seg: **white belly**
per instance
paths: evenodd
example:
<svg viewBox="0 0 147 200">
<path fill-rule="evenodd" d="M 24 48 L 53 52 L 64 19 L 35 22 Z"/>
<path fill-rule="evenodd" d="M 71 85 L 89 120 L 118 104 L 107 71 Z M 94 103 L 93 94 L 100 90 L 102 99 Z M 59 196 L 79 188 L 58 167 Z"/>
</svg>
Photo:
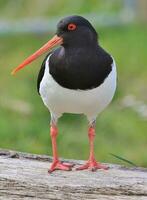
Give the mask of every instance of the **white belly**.
<svg viewBox="0 0 147 200">
<path fill-rule="evenodd" d="M 87 115 L 88 119 L 91 120 L 95 119 L 98 114 L 109 104 L 113 97 L 115 92 L 116 86 L 116 68 L 114 60 L 113 62 L 112 70 L 111 72 L 105 80 L 99 87 L 89 90 L 75 90 L 67 89 L 61 86 L 57 83 L 55 81 L 49 73 L 48 61 L 47 63 L 46 61 L 45 72 L 45 73 L 42 80 L 40 84 L 40 94 L 44 103 L 50 111 L 54 116 L 59 117 L 64 113 L 75 113 L 79 114 L 83 113 L 83 114 Z"/>
</svg>

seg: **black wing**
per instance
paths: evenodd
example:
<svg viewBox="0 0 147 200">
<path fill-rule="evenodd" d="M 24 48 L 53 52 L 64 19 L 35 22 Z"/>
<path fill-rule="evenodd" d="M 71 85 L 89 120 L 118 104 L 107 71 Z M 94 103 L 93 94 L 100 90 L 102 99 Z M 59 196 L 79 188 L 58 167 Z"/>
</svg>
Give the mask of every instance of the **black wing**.
<svg viewBox="0 0 147 200">
<path fill-rule="evenodd" d="M 40 84 L 42 79 L 44 75 L 45 68 L 45 64 L 48 57 L 52 52 L 48 52 L 50 53 L 48 54 L 47 55 L 43 61 L 43 62 L 40 69 L 37 80 L 37 90 L 39 95 L 40 95 L 39 91 L 40 87 Z"/>
</svg>

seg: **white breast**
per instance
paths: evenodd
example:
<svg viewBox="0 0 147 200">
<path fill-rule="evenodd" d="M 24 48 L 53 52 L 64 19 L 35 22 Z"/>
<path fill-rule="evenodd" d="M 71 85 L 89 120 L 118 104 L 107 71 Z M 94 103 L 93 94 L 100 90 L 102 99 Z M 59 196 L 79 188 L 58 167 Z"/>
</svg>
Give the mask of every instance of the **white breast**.
<svg viewBox="0 0 147 200">
<path fill-rule="evenodd" d="M 86 115 L 87 115 L 88 119 L 91 120 L 95 119 L 98 114 L 110 103 L 114 95 L 116 87 L 116 67 L 114 59 L 113 58 L 112 70 L 111 72 L 105 80 L 99 87 L 89 90 L 73 90 L 64 88 L 57 83 L 52 77 L 49 73 L 49 68 L 48 64 L 49 56 L 48 58 L 45 67 L 45 72 L 42 80 L 40 84 L 40 94 L 44 103 L 50 111 L 52 115 L 56 116 L 57 118 L 59 117 L 64 113 L 75 113 L 79 114 L 82 113 Z"/>
</svg>

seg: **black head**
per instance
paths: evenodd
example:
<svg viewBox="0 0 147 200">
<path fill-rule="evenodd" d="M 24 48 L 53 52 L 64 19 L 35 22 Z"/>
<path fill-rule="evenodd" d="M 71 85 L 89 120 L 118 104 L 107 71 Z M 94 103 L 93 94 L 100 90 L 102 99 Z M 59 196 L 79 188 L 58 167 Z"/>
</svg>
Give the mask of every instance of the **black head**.
<svg viewBox="0 0 147 200">
<path fill-rule="evenodd" d="M 58 36 L 63 38 L 63 43 L 62 45 L 67 47 L 68 46 L 84 46 L 88 45 L 88 46 L 97 44 L 97 34 L 95 30 L 91 24 L 88 20 L 80 16 L 76 16 L 76 15 L 74 16 L 70 16 L 63 19 L 57 24 L 57 34 Z"/>
</svg>

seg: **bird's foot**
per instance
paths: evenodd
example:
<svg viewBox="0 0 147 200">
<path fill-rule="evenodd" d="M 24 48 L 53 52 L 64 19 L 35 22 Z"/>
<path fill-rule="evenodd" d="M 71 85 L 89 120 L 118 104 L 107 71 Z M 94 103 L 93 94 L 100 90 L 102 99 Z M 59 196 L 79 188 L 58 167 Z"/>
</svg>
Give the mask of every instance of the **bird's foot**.
<svg viewBox="0 0 147 200">
<path fill-rule="evenodd" d="M 80 170 L 89 169 L 92 171 L 96 171 L 98 169 L 102 169 L 106 170 L 110 168 L 109 167 L 104 165 L 100 163 L 95 160 L 88 160 L 88 162 L 87 162 L 83 165 L 77 168 L 76 169 L 76 170 Z"/>
<path fill-rule="evenodd" d="M 73 164 L 67 163 L 63 163 L 58 160 L 54 161 L 53 162 L 51 165 L 50 170 L 49 168 L 48 173 L 52 173 L 53 171 L 58 170 L 71 171 L 73 166 L 75 165 Z"/>
</svg>

